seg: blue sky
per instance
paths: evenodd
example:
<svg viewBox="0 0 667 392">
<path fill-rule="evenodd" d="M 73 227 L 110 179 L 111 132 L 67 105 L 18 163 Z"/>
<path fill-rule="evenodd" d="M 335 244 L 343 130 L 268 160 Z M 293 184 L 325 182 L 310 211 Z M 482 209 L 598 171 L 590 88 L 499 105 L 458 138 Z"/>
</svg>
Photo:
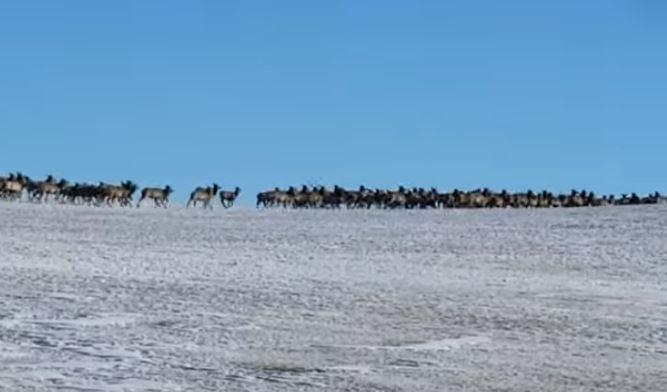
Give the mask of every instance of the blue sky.
<svg viewBox="0 0 667 392">
<path fill-rule="evenodd" d="M 293 184 L 339 184 L 350 187 L 436 186 L 441 189 L 486 187 L 514 190 L 547 188 L 556 191 L 585 188 L 604 193 L 667 191 L 667 5 L 658 0 L 468 1 L 159 1 L 25 1 L 0 3 L 0 173 L 19 170 L 38 178 L 51 173 L 78 181 L 117 181 L 130 178 L 144 185 L 171 184 L 181 201 L 194 186 L 215 181 L 227 187 L 242 186 L 247 203 L 258 190 Z"/>
</svg>

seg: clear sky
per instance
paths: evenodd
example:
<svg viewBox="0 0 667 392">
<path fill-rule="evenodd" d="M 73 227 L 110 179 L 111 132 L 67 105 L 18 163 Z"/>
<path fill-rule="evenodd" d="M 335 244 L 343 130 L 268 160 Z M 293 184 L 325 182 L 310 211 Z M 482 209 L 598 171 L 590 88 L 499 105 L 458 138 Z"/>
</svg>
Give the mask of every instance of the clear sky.
<svg viewBox="0 0 667 392">
<path fill-rule="evenodd" d="M 604 193 L 667 191 L 667 3 L 659 0 L 610 0 L 322 1 L 27 1 L 0 2 L 0 173 L 20 170 L 38 179 L 50 173 L 76 181 L 118 181 L 129 178 L 143 185 L 171 184 L 182 201 L 194 186 L 215 181 L 227 188 L 242 186 L 248 203 L 258 190 L 294 184 L 338 184 L 350 187 L 436 186 L 440 189 L 488 187 L 507 190 L 548 189 L 556 191 L 585 188 Z"/>
</svg>

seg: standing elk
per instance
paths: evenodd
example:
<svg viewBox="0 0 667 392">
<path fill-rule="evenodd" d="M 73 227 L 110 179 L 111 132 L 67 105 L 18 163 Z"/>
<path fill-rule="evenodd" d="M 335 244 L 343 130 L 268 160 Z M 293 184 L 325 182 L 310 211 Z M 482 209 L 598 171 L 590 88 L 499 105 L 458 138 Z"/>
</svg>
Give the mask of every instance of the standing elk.
<svg viewBox="0 0 667 392">
<path fill-rule="evenodd" d="M 191 204 L 196 207 L 197 202 L 201 202 L 204 209 L 213 207 L 210 204 L 211 200 L 216 196 L 220 188 L 215 182 L 212 187 L 208 187 L 204 188 L 200 187 L 196 188 L 191 194 L 188 202 L 185 208 L 189 208 Z"/>
<path fill-rule="evenodd" d="M 107 206 L 112 206 L 116 201 L 121 206 L 126 207 L 132 205 L 132 197 L 138 186 L 129 180 L 125 182 L 122 182 L 120 186 L 109 184 L 100 183 L 99 187 L 100 191 L 98 195 L 98 203 L 106 202 Z"/>
<path fill-rule="evenodd" d="M 30 177 L 25 176 L 21 173 L 15 174 L 10 174 L 8 178 L 0 179 L 0 198 L 5 199 L 11 201 L 19 200 L 23 194 L 23 190 L 26 189 L 30 182 Z"/>
<path fill-rule="evenodd" d="M 221 203 L 224 208 L 229 208 L 233 206 L 235 201 L 239 195 L 241 191 L 240 187 L 235 187 L 234 191 L 227 191 L 221 190 L 219 194 L 220 196 Z"/>
</svg>

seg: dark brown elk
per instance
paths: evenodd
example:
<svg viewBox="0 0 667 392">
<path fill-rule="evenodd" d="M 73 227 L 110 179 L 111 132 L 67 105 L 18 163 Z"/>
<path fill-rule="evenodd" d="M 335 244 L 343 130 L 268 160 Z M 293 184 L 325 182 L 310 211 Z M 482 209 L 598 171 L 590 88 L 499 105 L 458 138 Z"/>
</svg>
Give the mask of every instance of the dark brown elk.
<svg viewBox="0 0 667 392">
<path fill-rule="evenodd" d="M 221 190 L 219 194 L 220 196 L 221 203 L 224 208 L 229 208 L 233 206 L 241 191 L 240 187 L 235 187 L 234 191 L 223 191 Z"/>
</svg>

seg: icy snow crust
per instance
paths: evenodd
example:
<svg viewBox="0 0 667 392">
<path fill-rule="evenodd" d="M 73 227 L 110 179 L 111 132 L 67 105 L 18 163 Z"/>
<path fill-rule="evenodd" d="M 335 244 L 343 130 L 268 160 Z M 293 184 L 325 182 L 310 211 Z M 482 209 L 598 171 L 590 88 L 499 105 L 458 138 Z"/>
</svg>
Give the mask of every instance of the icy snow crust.
<svg viewBox="0 0 667 392">
<path fill-rule="evenodd" d="M 667 206 L 559 210 L 401 211 L 215 211 L 98 208 L 0 203 L 0 390 L 15 391 L 638 391 L 667 391 Z"/>
</svg>

